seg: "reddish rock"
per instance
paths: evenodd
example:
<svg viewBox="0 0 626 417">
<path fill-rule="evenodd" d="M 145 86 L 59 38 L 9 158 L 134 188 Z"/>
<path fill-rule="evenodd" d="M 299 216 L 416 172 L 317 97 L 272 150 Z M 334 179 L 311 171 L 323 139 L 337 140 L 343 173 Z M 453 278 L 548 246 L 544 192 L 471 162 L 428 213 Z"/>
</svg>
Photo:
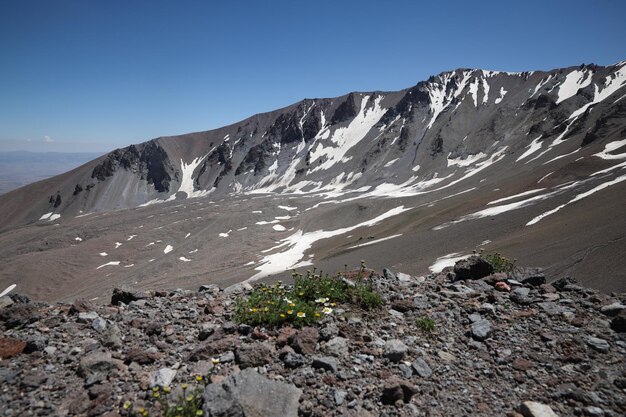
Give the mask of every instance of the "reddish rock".
<svg viewBox="0 0 626 417">
<path fill-rule="evenodd" d="M 405 403 L 409 403 L 413 395 L 417 392 L 416 388 L 409 383 L 409 382 L 396 377 L 392 377 L 385 382 L 381 399 L 383 404 L 391 405 L 401 401 Z"/>
<path fill-rule="evenodd" d="M 0 338 L 0 359 L 7 359 L 18 355 L 23 352 L 27 345 L 27 343 L 23 341 L 15 339 L 9 338 Z"/>
<path fill-rule="evenodd" d="M 294 337 L 297 332 L 298 331 L 294 328 L 290 327 L 284 327 L 280 329 L 279 333 L 276 338 L 276 344 L 278 347 L 282 347 L 288 344 L 290 339 Z"/>
<path fill-rule="evenodd" d="M 495 285 L 496 290 L 503 292 L 509 292 L 511 291 L 511 287 L 506 283 L 501 281 L 499 283 L 498 281 Z"/>
<path fill-rule="evenodd" d="M 315 351 L 316 345 L 319 339 L 319 333 L 317 329 L 312 327 L 304 327 L 295 334 L 290 340 L 290 344 L 295 351 L 302 354 L 313 354 Z"/>
<path fill-rule="evenodd" d="M 517 358 L 511 364 L 514 369 L 520 371 L 526 371 L 530 369 L 534 366 L 533 363 L 525 359 L 521 358 Z"/>
</svg>

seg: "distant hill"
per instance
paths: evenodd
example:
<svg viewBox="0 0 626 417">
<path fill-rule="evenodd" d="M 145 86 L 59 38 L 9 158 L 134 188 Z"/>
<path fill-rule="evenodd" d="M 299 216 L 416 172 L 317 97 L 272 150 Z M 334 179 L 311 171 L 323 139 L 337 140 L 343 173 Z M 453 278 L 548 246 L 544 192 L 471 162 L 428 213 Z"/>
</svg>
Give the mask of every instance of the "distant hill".
<svg viewBox="0 0 626 417">
<path fill-rule="evenodd" d="M 101 153 L 68 153 L 46 152 L 11 151 L 13 152 L 0 152 L 0 194 L 3 194 L 14 189 L 54 176 L 72 169 L 81 165 L 101 155 Z"/>
</svg>

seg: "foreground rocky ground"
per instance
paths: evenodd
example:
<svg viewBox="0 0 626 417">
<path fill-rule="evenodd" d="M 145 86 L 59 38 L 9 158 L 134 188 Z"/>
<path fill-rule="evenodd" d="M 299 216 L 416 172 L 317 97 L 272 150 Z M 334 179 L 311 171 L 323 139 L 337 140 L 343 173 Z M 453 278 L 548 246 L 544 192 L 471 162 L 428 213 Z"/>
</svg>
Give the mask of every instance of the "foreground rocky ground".
<svg viewBox="0 0 626 417">
<path fill-rule="evenodd" d="M 380 309 L 368 311 L 341 304 L 316 327 L 266 329 L 233 322 L 235 299 L 251 291 L 245 284 L 222 289 L 208 284 L 196 292 L 179 290 L 151 293 L 116 289 L 109 305 L 95 305 L 86 300 L 54 305 L 38 303 L 16 294 L 0 298 L 0 406 L 2 415 L 123 415 L 122 405 L 129 400 L 137 408 L 150 405 L 154 386 L 171 386 L 173 398 L 181 392 L 183 383 L 201 387 L 206 416 L 459 416 L 463 415 L 500 416 L 619 416 L 626 415 L 626 294 L 604 295 L 565 278 L 548 285 L 541 274 L 528 269 L 509 274 L 492 274 L 477 280 L 475 265 L 464 265 L 451 272 L 424 277 L 412 277 L 387 270 L 370 278 L 387 303 Z M 196 376 L 209 375 L 207 383 L 197 382 Z"/>
</svg>

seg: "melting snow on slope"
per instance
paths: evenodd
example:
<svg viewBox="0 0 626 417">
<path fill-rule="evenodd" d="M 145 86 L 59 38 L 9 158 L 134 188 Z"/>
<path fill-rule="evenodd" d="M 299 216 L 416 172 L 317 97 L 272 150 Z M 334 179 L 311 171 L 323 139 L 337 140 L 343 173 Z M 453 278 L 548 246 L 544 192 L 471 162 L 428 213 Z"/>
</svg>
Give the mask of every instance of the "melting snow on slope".
<svg viewBox="0 0 626 417">
<path fill-rule="evenodd" d="M 623 140 L 611 142 L 605 145 L 604 151 L 592 155 L 607 160 L 626 159 L 626 153 L 616 154 L 609 153 L 620 148 L 626 145 L 626 139 Z"/>
<path fill-rule="evenodd" d="M 219 237 L 225 238 L 229 237 L 229 235 L 232 231 L 232 229 L 227 232 L 225 233 L 219 233 Z"/>
<path fill-rule="evenodd" d="M 198 197 L 203 196 L 208 194 L 209 192 L 205 190 L 194 191 L 194 183 L 193 174 L 195 170 L 200 164 L 215 148 L 213 148 L 210 152 L 203 156 L 193 159 L 188 165 L 181 159 L 181 175 L 182 177 L 178 192 L 185 192 L 188 198 Z"/>
<path fill-rule="evenodd" d="M 164 254 L 166 254 L 172 251 L 173 249 L 174 248 L 170 245 L 167 245 L 164 250 Z"/>
<path fill-rule="evenodd" d="M 122 243 L 120 242 L 115 242 L 115 249 L 120 248 L 118 247 L 122 246 Z"/>
<path fill-rule="evenodd" d="M 494 102 L 496 103 L 494 104 L 499 104 L 503 99 L 507 92 L 504 88 L 505 87 L 501 87 L 499 94 L 500 94 L 499 97 L 496 98 Z"/>
<path fill-rule="evenodd" d="M 138 235 L 130 235 L 127 239 L 127 241 L 129 241 L 136 237 Z"/>
<path fill-rule="evenodd" d="M 593 194 L 606 188 L 619 183 L 626 180 L 626 175 L 623 175 L 605 183 L 599 185 L 588 191 L 578 195 L 568 202 L 557 207 L 551 210 L 541 214 L 530 221 L 525 225 L 528 226 L 535 224 L 544 218 L 550 215 L 555 213 L 568 205 L 572 204 L 585 198 Z"/>
<path fill-rule="evenodd" d="M 576 111 L 569 117 L 570 119 L 575 118 L 583 114 L 587 109 L 587 108 L 604 100 L 610 96 L 626 84 L 626 64 L 614 73 L 614 76 L 607 76 L 601 91 L 597 85 L 594 85 L 594 99 Z"/>
<path fill-rule="evenodd" d="M 106 252 L 103 252 L 99 253 L 100 256 L 104 257 L 108 255 Z"/>
<path fill-rule="evenodd" d="M 381 118 L 387 109 L 381 107 L 380 103 L 383 97 L 379 96 L 374 99 L 373 107 L 367 108 L 370 96 L 362 96 L 360 111 L 347 127 L 339 128 L 336 129 L 330 139 L 335 146 L 324 147 L 321 143 L 318 143 L 315 149 L 311 152 L 310 157 L 311 162 L 317 161 L 320 157 L 324 159 L 323 163 L 316 166 L 312 171 L 325 170 L 333 166 L 336 162 L 341 161 L 345 162 L 350 159 L 344 157 L 351 148 L 358 144 Z"/>
<path fill-rule="evenodd" d="M 384 165 L 384 168 L 387 168 L 391 166 L 396 162 L 397 162 L 399 158 L 394 158 L 396 159 L 391 160 Z"/>
<path fill-rule="evenodd" d="M 445 268 L 449 266 L 453 266 L 458 261 L 469 257 L 472 255 L 462 255 L 459 253 L 452 253 L 438 258 L 429 268 L 432 273 L 436 273 L 440 272 Z"/>
<path fill-rule="evenodd" d="M 286 230 L 286 228 L 284 226 L 277 224 L 273 226 L 273 230 L 281 232 Z"/>
<path fill-rule="evenodd" d="M 535 194 L 541 191 L 545 190 L 545 188 L 538 188 L 540 189 L 535 189 L 524 192 L 510 196 L 498 199 L 487 203 L 487 205 L 491 205 L 496 204 L 514 199 L 524 196 Z"/>
<path fill-rule="evenodd" d="M 376 244 L 380 242 L 392 239 L 403 235 L 401 234 L 395 234 L 397 235 L 393 235 L 386 237 L 370 241 L 365 243 L 352 246 L 347 249 L 353 249 L 357 248 L 371 245 Z"/>
<path fill-rule="evenodd" d="M 179 257 L 179 259 L 180 260 L 184 262 L 190 262 L 191 260 L 183 256 Z"/>
<path fill-rule="evenodd" d="M 16 284 L 12 284 L 3 291 L 0 295 L 0 297 L 4 296 L 13 290 L 16 286 Z"/>
<path fill-rule="evenodd" d="M 120 261 L 112 261 L 105 264 L 103 264 L 97 267 L 96 269 L 100 269 L 107 266 L 118 266 L 120 263 Z"/>
<path fill-rule="evenodd" d="M 542 143 L 538 141 L 540 140 L 542 136 L 541 135 L 535 139 L 531 142 L 527 148 L 528 148 L 521 156 L 516 159 L 516 163 L 524 159 L 537 151 L 542 148 Z"/>
<path fill-rule="evenodd" d="M 300 230 L 285 239 L 280 240 L 280 244 L 273 248 L 289 247 L 280 252 L 264 256 L 260 261 L 260 265 L 254 269 L 260 271 L 245 282 L 255 281 L 260 278 L 276 273 L 283 272 L 288 269 L 311 264 L 310 260 L 300 262 L 304 256 L 304 252 L 310 248 L 316 241 L 325 239 L 346 233 L 361 227 L 366 227 L 375 225 L 386 219 L 397 215 L 409 210 L 403 206 L 399 206 L 373 219 L 352 226 L 329 231 L 319 230 L 311 232 L 304 232 Z"/>
<path fill-rule="evenodd" d="M 456 166 L 463 167 L 471 165 L 480 160 L 488 156 L 481 152 L 474 155 L 469 155 L 463 159 L 464 158 L 450 158 L 451 153 L 448 154 L 447 159 L 447 165 L 448 167 L 452 166 Z"/>
<path fill-rule="evenodd" d="M 575 95 L 578 91 L 578 90 L 587 86 L 591 83 L 591 80 L 593 75 L 593 71 L 588 71 L 574 70 L 566 76 L 565 80 L 561 84 L 558 91 L 558 97 L 555 104 L 557 104 Z"/>
<path fill-rule="evenodd" d="M 278 208 L 288 211 L 298 210 L 297 209 L 297 207 L 284 206 L 280 205 L 279 204 Z"/>
<path fill-rule="evenodd" d="M 59 214 L 55 214 L 52 212 L 50 212 L 43 215 L 38 219 L 41 220 L 47 220 L 52 221 L 56 220 L 62 216 Z"/>
</svg>

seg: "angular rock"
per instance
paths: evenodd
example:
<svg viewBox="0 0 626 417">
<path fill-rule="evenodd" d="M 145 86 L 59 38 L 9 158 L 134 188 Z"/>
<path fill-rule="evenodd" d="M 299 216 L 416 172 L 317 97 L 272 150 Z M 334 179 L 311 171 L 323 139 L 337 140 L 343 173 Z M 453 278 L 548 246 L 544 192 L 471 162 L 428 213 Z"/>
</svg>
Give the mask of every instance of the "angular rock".
<svg viewBox="0 0 626 417">
<path fill-rule="evenodd" d="M 432 374 L 432 370 L 428 364 L 427 365 L 426 361 L 421 358 L 417 358 L 411 365 L 415 374 L 416 374 L 423 378 L 427 378 L 431 376 Z"/>
<path fill-rule="evenodd" d="M 349 354 L 349 343 L 348 339 L 341 337 L 334 337 L 322 346 L 322 351 L 326 354 L 337 357 L 345 356 Z"/>
<path fill-rule="evenodd" d="M 385 344 L 383 352 L 383 356 L 387 358 L 393 362 L 399 362 L 403 360 L 409 348 L 401 341 L 397 339 L 391 339 L 393 340 L 388 340 Z"/>
<path fill-rule="evenodd" d="M 313 327 L 303 327 L 291 338 L 290 343 L 291 347 L 298 353 L 305 354 L 311 354 L 315 352 L 316 345 L 319 338 L 319 333 L 317 329 Z"/>
<path fill-rule="evenodd" d="M 610 327 L 616 332 L 621 333 L 625 333 L 626 331 L 626 310 L 622 310 L 618 315 L 611 320 L 611 322 Z"/>
<path fill-rule="evenodd" d="M 151 376 L 149 386 L 152 387 L 158 386 L 160 387 L 171 386 L 177 372 L 176 370 L 169 368 L 162 368 L 154 372 Z"/>
<path fill-rule="evenodd" d="M 24 351 L 27 345 L 28 344 L 24 341 L 12 338 L 0 338 L 0 360 L 7 359 L 11 358 L 18 355 Z"/>
<path fill-rule="evenodd" d="M 89 300 L 83 298 L 79 298 L 74 301 L 70 307 L 69 314 L 74 315 L 80 313 L 92 311 L 96 309 L 95 305 Z"/>
<path fill-rule="evenodd" d="M 384 278 L 391 281 L 395 281 L 397 279 L 396 274 L 391 271 L 390 269 L 386 268 L 383 269 L 383 274 Z"/>
<path fill-rule="evenodd" d="M 614 303 L 607 305 L 602 306 L 601 308 L 601 312 L 606 315 L 612 317 L 613 317 L 619 314 L 622 310 L 626 309 L 626 306 L 619 302 L 614 302 Z"/>
<path fill-rule="evenodd" d="M 192 350 L 187 359 L 191 361 L 196 361 L 205 359 L 211 359 L 216 356 L 230 350 L 234 350 L 239 344 L 239 338 L 234 335 L 225 335 L 221 332 L 221 337 L 216 333 L 201 345 Z"/>
<path fill-rule="evenodd" d="M 236 350 L 235 357 L 236 361 L 242 369 L 245 368 L 261 366 L 271 362 L 275 354 L 273 346 L 266 343 L 256 343 L 252 344 L 243 344 Z"/>
<path fill-rule="evenodd" d="M 490 336 L 492 331 L 491 327 L 491 323 L 486 319 L 482 319 L 472 324 L 471 329 L 471 334 L 473 338 L 480 341 L 484 341 L 486 339 Z"/>
<path fill-rule="evenodd" d="M 133 301 L 149 298 L 149 294 L 141 291 L 135 291 L 124 289 L 118 288 L 114 288 L 112 293 L 111 304 L 114 305 L 118 305 L 121 303 L 128 305 Z"/>
<path fill-rule="evenodd" d="M 493 266 L 484 259 L 475 255 L 455 262 L 454 271 L 457 280 L 480 279 L 493 273 Z"/>
<path fill-rule="evenodd" d="M 511 277 L 525 285 L 529 285 L 537 287 L 545 284 L 546 280 L 545 274 L 541 268 L 520 268 L 518 267 L 512 272 Z"/>
<path fill-rule="evenodd" d="M 609 344 L 606 340 L 594 337 L 589 336 L 586 340 L 586 343 L 595 350 L 602 353 L 607 353 L 609 350 Z"/>
<path fill-rule="evenodd" d="M 543 404 L 536 402 L 531 401 L 527 401 L 522 403 L 520 407 L 520 411 L 524 417 L 558 417 L 548 405 Z"/>
<path fill-rule="evenodd" d="M 90 352 L 79 361 L 78 373 L 80 377 L 87 378 L 94 374 L 99 373 L 106 375 L 111 371 L 115 369 L 121 368 L 122 364 L 120 360 L 112 358 L 111 352 L 107 351 L 97 350 Z"/>
<path fill-rule="evenodd" d="M 0 309 L 0 321 L 4 321 L 6 329 L 17 328 L 36 322 L 41 319 L 42 316 L 37 307 L 32 304 L 16 304 Z"/>
<path fill-rule="evenodd" d="M 406 403 L 409 403 L 413 395 L 417 393 L 417 389 L 407 381 L 401 379 L 396 377 L 392 377 L 385 382 L 381 398 L 381 403 L 388 405 L 392 405 L 399 401 Z"/>
<path fill-rule="evenodd" d="M 313 357 L 312 367 L 318 369 L 322 369 L 327 370 L 333 372 L 337 372 L 337 360 L 333 357 Z"/>
<path fill-rule="evenodd" d="M 305 364 L 305 357 L 302 355 L 298 354 L 294 352 L 288 352 L 282 356 L 282 360 L 285 366 L 292 369 L 297 368 Z"/>
<path fill-rule="evenodd" d="M 293 385 L 271 380 L 250 369 L 246 369 L 236 375 L 229 377 L 221 383 L 208 385 L 203 394 L 204 403 L 203 408 L 204 414 L 213 417 L 245 417 L 249 416 L 282 417 L 298 417 L 299 399 L 303 392 Z"/>
</svg>

